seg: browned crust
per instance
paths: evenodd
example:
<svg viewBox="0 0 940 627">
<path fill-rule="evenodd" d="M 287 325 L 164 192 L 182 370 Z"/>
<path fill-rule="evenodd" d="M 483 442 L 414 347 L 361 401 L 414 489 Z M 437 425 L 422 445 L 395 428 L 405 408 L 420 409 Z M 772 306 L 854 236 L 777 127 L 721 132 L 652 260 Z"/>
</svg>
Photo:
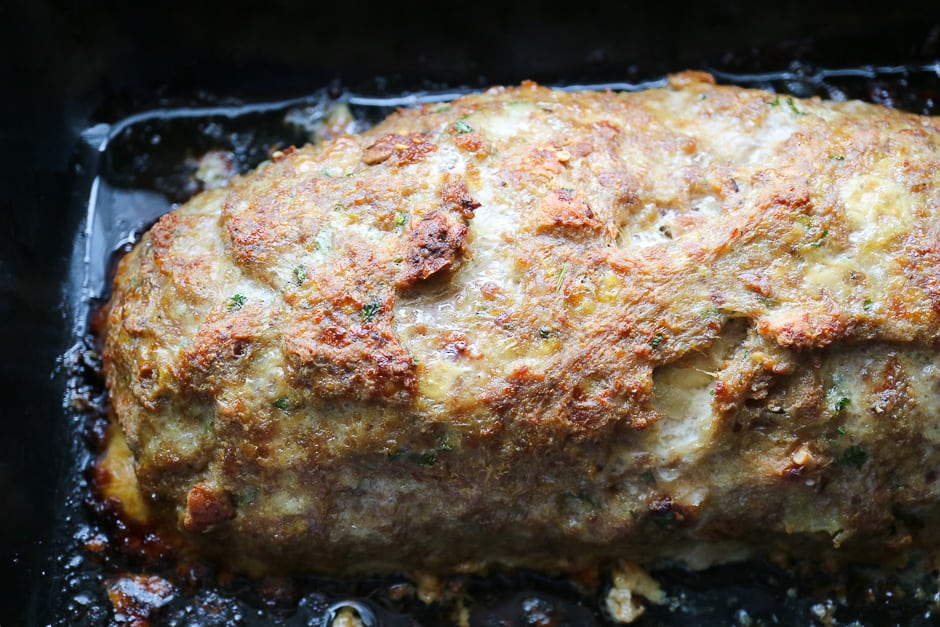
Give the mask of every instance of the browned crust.
<svg viewBox="0 0 940 627">
<path fill-rule="evenodd" d="M 702 541 L 740 539 L 767 553 L 783 546 L 813 554 L 828 545 L 852 555 L 884 554 L 909 543 L 935 547 L 936 537 L 904 526 L 915 511 L 929 529 L 940 517 L 930 476 L 940 473 L 932 426 L 940 327 L 940 258 L 937 234 L 940 136 L 935 120 L 850 103 L 834 104 L 716 86 L 708 76 L 692 73 L 671 78 L 669 88 L 636 94 L 569 94 L 527 84 L 463 98 L 449 107 L 402 110 L 368 133 L 277 154 L 268 165 L 163 217 L 120 265 L 107 321 L 105 368 L 114 409 L 136 459 L 137 477 L 161 517 L 180 522 L 204 549 L 238 547 L 218 557 L 248 571 L 386 572 L 398 569 L 475 570 L 495 563 L 570 570 L 613 556 L 656 560 Z M 674 402 L 676 385 L 695 400 Z"/>
</svg>

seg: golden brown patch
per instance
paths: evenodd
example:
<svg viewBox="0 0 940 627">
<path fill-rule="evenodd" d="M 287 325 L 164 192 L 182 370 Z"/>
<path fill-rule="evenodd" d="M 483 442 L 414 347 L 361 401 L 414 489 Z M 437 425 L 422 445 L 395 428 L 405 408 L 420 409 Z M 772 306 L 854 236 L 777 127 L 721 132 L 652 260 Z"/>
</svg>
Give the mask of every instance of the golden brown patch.
<svg viewBox="0 0 940 627">
<path fill-rule="evenodd" d="M 408 234 L 405 264 L 397 279 L 396 285 L 401 289 L 408 289 L 420 280 L 426 279 L 439 271 L 455 267 L 460 257 L 466 249 L 468 230 L 467 226 L 456 212 L 441 209 L 433 211 L 412 227 Z"/>
<path fill-rule="evenodd" d="M 437 150 L 437 146 L 427 140 L 422 133 L 411 133 L 399 134 L 393 133 L 384 135 L 364 150 L 362 161 L 368 165 L 377 165 L 387 160 L 394 155 L 396 159 L 397 165 L 407 165 L 424 160 L 428 154 Z"/>
<path fill-rule="evenodd" d="M 688 88 L 698 84 L 715 86 L 716 82 L 715 79 L 710 73 L 699 71 L 690 70 L 679 73 L 670 74 L 667 79 L 670 87 L 677 90 Z"/>
<path fill-rule="evenodd" d="M 186 509 L 182 522 L 182 526 L 185 530 L 199 533 L 207 531 L 217 524 L 233 518 L 236 514 L 236 510 L 230 496 L 222 491 L 216 486 L 207 482 L 201 482 L 192 486 L 188 493 L 186 503 Z"/>
<path fill-rule="evenodd" d="M 300 316 L 284 338 L 286 355 L 296 384 L 309 388 L 317 396 L 330 399 L 341 398 L 356 400 L 379 400 L 392 404 L 406 404 L 413 396 L 417 387 L 414 361 L 395 335 L 388 329 L 373 324 L 360 324 L 328 315 L 316 322 L 311 316 Z"/>
<path fill-rule="evenodd" d="M 477 153 L 478 156 L 485 157 L 487 152 L 484 146 L 484 143 L 479 133 L 475 132 L 465 133 L 454 135 L 454 143 L 461 149 L 471 153 Z"/>
<path fill-rule="evenodd" d="M 193 390 L 204 391 L 229 383 L 233 383 L 239 379 L 239 372 L 250 366 L 251 357 L 258 343 L 262 341 L 267 324 L 255 305 L 250 304 L 240 310 L 232 312 L 220 309 L 211 314 L 200 328 L 191 345 L 182 352 L 180 378 L 182 383 Z"/>
<path fill-rule="evenodd" d="M 845 336 L 850 329 L 850 325 L 836 312 L 824 312 L 800 310 L 795 309 L 784 312 L 780 312 L 758 322 L 758 328 L 762 334 L 771 336 L 782 346 L 803 349 L 821 348 L 829 345 Z"/>
<path fill-rule="evenodd" d="M 450 175 L 445 180 L 441 193 L 441 197 L 442 207 L 458 214 L 465 220 L 470 220 L 474 214 L 474 210 L 480 207 L 480 203 L 475 200 L 470 196 L 465 182 L 462 177 L 455 175 Z"/>
<path fill-rule="evenodd" d="M 587 202 L 576 196 L 572 189 L 555 189 L 543 198 L 533 217 L 537 233 L 547 233 L 558 231 L 570 236 L 579 234 L 592 235 L 599 233 L 604 229 L 604 225 L 596 216 Z"/>
<path fill-rule="evenodd" d="M 177 229 L 181 222 L 180 218 L 176 213 L 170 212 L 160 217 L 150 230 L 151 238 L 155 248 L 155 256 L 158 260 L 161 256 L 167 255 L 174 242 Z"/>
</svg>

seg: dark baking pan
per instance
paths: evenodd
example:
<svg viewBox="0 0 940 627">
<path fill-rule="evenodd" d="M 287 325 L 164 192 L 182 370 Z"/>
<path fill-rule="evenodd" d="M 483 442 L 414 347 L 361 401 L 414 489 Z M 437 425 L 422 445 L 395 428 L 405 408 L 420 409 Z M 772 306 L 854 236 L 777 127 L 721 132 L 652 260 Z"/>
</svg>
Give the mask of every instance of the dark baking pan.
<svg viewBox="0 0 940 627">
<path fill-rule="evenodd" d="M 270 146 L 303 140 L 303 129 L 283 124 L 285 111 L 340 97 L 386 97 L 471 88 L 532 78 L 548 84 L 639 84 L 688 67 L 728 72 L 720 79 L 797 93 L 859 98 L 937 115 L 940 8 L 933 3 L 897 2 L 865 12 L 855 3 L 780 2 L 748 8 L 726 1 L 695 5 L 609 6 L 589 2 L 550 11 L 536 3 L 393 4 L 365 7 L 278 2 L 189 6 L 170 2 L 155 6 L 47 1 L 3 6 L 5 97 L 2 101 L 3 208 L 0 214 L 0 312 L 6 353 L 2 368 L 4 437 L 0 439 L 0 495 L 4 577 L 0 624 L 107 624 L 116 620 L 102 585 L 129 563 L 93 559 L 79 547 L 96 533 L 114 533 L 108 513 L 92 506 L 84 470 L 94 453 L 96 388 L 95 358 L 83 343 L 90 309 L 105 292 L 109 256 L 159 212 L 188 194 L 187 159 L 215 147 L 234 151 L 243 169 L 261 160 Z M 805 624 L 830 614 L 843 624 L 933 624 L 933 589 L 863 572 L 847 583 L 847 596 L 817 591 L 812 584 L 766 565 L 729 565 L 698 574 L 670 568 L 657 573 L 675 604 L 650 611 L 645 624 Z M 335 603 L 351 603 L 378 625 L 437 624 L 443 618 L 417 602 L 391 602 L 389 590 L 398 582 L 304 580 L 279 596 L 264 582 L 236 582 L 175 592 L 153 624 L 321 624 Z M 462 582 L 476 602 L 473 625 L 605 624 L 596 595 L 583 596 L 571 583 L 523 574 Z M 396 101 L 354 100 L 363 118 L 376 118 Z"/>
</svg>

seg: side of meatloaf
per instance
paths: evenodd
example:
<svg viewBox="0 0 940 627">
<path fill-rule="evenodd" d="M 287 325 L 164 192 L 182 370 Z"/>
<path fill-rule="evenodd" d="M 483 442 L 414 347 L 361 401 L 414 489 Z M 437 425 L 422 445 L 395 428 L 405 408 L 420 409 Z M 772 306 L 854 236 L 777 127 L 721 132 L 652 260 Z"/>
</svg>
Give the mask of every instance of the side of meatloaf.
<svg viewBox="0 0 940 627">
<path fill-rule="evenodd" d="M 476 571 L 495 566 L 568 571 L 623 557 L 636 561 L 777 553 L 888 560 L 910 547 L 936 548 L 940 501 L 940 121 L 857 102 L 835 103 L 718 85 L 704 73 L 672 75 L 666 87 L 633 93 L 555 91 L 529 83 L 400 111 L 366 133 L 275 153 L 269 163 L 164 215 L 119 264 L 107 319 L 105 369 L 113 410 L 131 449 L 139 488 L 153 516 L 207 554 L 247 573 L 316 572 L 329 574 Z"/>
</svg>

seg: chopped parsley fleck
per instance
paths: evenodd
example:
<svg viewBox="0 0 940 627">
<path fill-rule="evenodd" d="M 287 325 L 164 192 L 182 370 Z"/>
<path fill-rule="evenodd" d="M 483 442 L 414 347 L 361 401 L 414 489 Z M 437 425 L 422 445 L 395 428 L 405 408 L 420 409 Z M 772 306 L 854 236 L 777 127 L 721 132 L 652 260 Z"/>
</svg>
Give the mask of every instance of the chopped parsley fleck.
<svg viewBox="0 0 940 627">
<path fill-rule="evenodd" d="M 807 114 L 799 110 L 796 105 L 793 98 L 787 98 L 786 102 L 791 111 L 798 116 L 802 116 Z"/>
<path fill-rule="evenodd" d="M 408 218 L 408 214 L 404 212 L 399 212 L 396 216 L 394 223 L 395 228 L 400 228 L 406 224 Z"/>
<path fill-rule="evenodd" d="M 812 243 L 811 246 L 817 248 L 822 246 L 823 240 L 827 237 L 828 233 L 828 229 L 823 229 L 822 233 L 817 241 Z"/>
<path fill-rule="evenodd" d="M 437 456 L 432 452 L 423 452 L 419 453 L 408 454 L 408 460 L 418 465 L 425 466 L 429 466 L 435 464 L 437 460 Z"/>
<path fill-rule="evenodd" d="M 771 100 L 766 103 L 771 106 L 778 106 L 780 101 L 779 96 L 776 96 Z"/>
<path fill-rule="evenodd" d="M 845 427 L 840 425 L 840 426 L 837 427 L 837 431 L 840 435 L 844 435 L 846 434 L 846 430 Z"/>
<path fill-rule="evenodd" d="M 290 407 L 290 403 L 288 397 L 280 397 L 273 402 L 273 406 L 283 411 L 287 411 Z"/>
<path fill-rule="evenodd" d="M 844 450 L 838 461 L 843 464 L 852 466 L 856 468 L 860 468 L 867 462 L 869 455 L 866 449 L 857 445 L 853 445 Z"/>
<path fill-rule="evenodd" d="M 654 348 L 658 348 L 662 343 L 663 339 L 663 334 L 661 333 L 657 333 L 655 337 L 653 338 L 651 342 L 651 346 Z"/>
<path fill-rule="evenodd" d="M 228 299 L 227 307 L 228 311 L 233 312 L 242 309 L 248 299 L 244 295 L 237 293 L 232 296 Z"/>
<path fill-rule="evenodd" d="M 847 396 L 843 396 L 838 399 L 839 400 L 835 403 L 834 408 L 837 413 L 842 411 L 845 407 L 849 405 L 851 401 Z"/>
<path fill-rule="evenodd" d="M 541 326 L 538 330 L 539 337 L 543 339 L 548 339 L 557 335 L 557 331 L 549 327 L 545 326 Z"/>
<path fill-rule="evenodd" d="M 366 322 L 372 322 L 375 317 L 381 309 L 381 304 L 377 302 L 371 302 L 373 303 L 368 303 L 363 306 L 361 312 L 362 319 Z"/>
<path fill-rule="evenodd" d="M 459 134 L 464 134 L 472 132 L 474 129 L 468 124 L 462 120 L 460 120 L 455 123 L 454 127 L 458 135 Z"/>
<path fill-rule="evenodd" d="M 864 311 L 868 312 L 871 311 L 874 305 L 873 301 L 869 299 L 865 299 L 863 303 L 863 307 Z"/>
<path fill-rule="evenodd" d="M 555 292 L 558 292 L 561 288 L 563 284 L 565 278 L 569 270 L 570 266 L 569 262 L 565 261 L 562 265 L 559 271 L 557 276 L 555 288 Z"/>
<path fill-rule="evenodd" d="M 307 277 L 306 268 L 302 265 L 298 265 L 294 267 L 292 272 L 293 274 L 294 281 L 297 286 L 301 286 L 305 281 Z"/>
<path fill-rule="evenodd" d="M 455 442 L 451 440 L 448 436 L 443 436 L 439 442 L 438 449 L 440 451 L 450 451 L 455 450 L 456 446 Z"/>
<path fill-rule="evenodd" d="M 845 160 L 845 156 L 840 154 L 832 154 L 831 156 L 830 154 L 830 159 L 836 160 L 839 161 L 843 161 Z"/>
<path fill-rule="evenodd" d="M 662 528 L 668 528 L 674 525 L 677 521 L 676 513 L 671 510 L 658 514 L 654 519 L 655 523 Z"/>
</svg>

